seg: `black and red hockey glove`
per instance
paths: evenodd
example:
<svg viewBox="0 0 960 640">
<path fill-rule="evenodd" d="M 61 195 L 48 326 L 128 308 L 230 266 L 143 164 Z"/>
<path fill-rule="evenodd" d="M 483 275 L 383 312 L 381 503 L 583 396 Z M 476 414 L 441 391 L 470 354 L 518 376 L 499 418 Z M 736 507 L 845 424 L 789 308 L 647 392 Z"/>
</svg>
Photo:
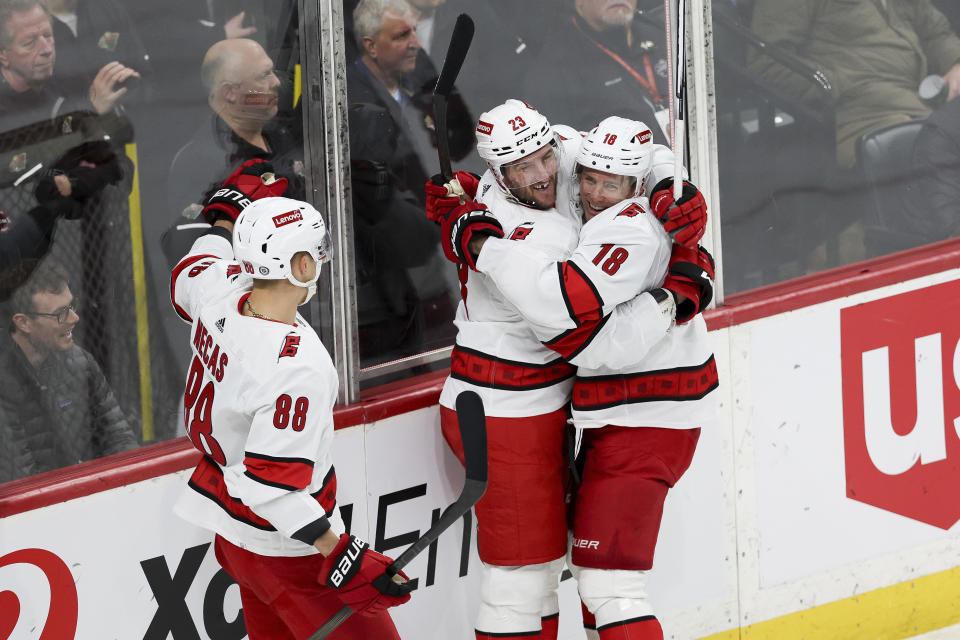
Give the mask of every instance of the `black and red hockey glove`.
<svg viewBox="0 0 960 640">
<path fill-rule="evenodd" d="M 680 244 L 674 243 L 668 268 L 668 273 L 662 287 L 673 293 L 677 299 L 676 314 L 676 324 L 685 324 L 710 304 L 713 295 L 714 261 L 708 251 L 702 247 L 688 248 Z"/>
<path fill-rule="evenodd" d="M 476 260 L 478 256 L 473 254 L 470 250 L 470 240 L 479 235 L 502 238 L 504 234 L 499 221 L 489 213 L 485 204 L 469 201 L 452 210 L 441 219 L 441 242 L 444 254 L 447 259 L 455 263 L 464 265 L 476 271 Z"/>
<path fill-rule="evenodd" d="M 410 581 L 402 571 L 397 574 L 403 579 L 403 583 L 398 583 L 385 574 L 387 567 L 393 563 L 392 559 L 369 548 L 369 544 L 351 535 L 344 533 L 335 548 L 323 561 L 318 578 L 319 583 L 337 590 L 339 598 L 356 613 L 374 615 L 387 609 L 407 602 L 410 598 L 410 593 L 416 586 L 416 581 Z"/>
<path fill-rule="evenodd" d="M 475 198 L 480 178 L 474 174 L 463 171 L 456 171 L 451 181 L 445 183 L 443 177 L 438 173 L 425 183 L 426 205 L 426 215 L 429 220 L 439 222 L 453 209 L 467 201 Z"/>
<path fill-rule="evenodd" d="M 202 212 L 204 219 L 211 225 L 219 219 L 224 219 L 235 222 L 241 211 L 253 201 L 267 197 L 282 196 L 287 187 L 288 180 L 284 178 L 275 179 L 272 164 L 260 158 L 255 158 L 245 162 L 226 179 L 221 187 L 208 200 Z"/>
<path fill-rule="evenodd" d="M 707 220 L 707 206 L 702 194 L 691 182 L 684 181 L 680 199 L 675 202 L 673 194 L 673 178 L 664 178 L 654 187 L 650 197 L 651 207 L 655 216 L 660 220 L 664 228 L 675 242 L 689 248 L 695 247 L 704 234 Z"/>
</svg>

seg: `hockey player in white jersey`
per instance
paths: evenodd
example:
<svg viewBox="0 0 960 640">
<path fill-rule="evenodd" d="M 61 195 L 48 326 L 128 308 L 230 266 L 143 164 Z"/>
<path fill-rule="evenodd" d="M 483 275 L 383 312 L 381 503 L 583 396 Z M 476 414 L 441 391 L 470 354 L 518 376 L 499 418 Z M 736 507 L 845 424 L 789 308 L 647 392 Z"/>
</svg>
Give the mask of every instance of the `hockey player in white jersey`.
<svg viewBox="0 0 960 640">
<path fill-rule="evenodd" d="M 571 403 L 574 424 L 583 431 L 581 450 L 582 477 L 574 498 L 573 537 L 570 560 L 586 610 L 585 625 L 598 631 L 601 640 L 663 640 L 662 630 L 645 596 L 644 575 L 651 568 L 665 495 L 690 464 L 702 425 L 713 416 L 711 391 L 717 387 L 716 366 L 700 310 L 709 303 L 713 266 L 709 254 L 695 245 L 699 235 L 687 235 L 685 245 L 672 243 L 643 194 L 653 154 L 650 130 L 642 123 L 611 116 L 586 135 L 577 156 L 578 204 L 585 220 L 577 247 L 567 259 L 561 261 L 529 245 L 491 237 L 472 238 L 475 266 L 524 317 L 541 341 L 578 368 Z M 441 239 L 453 250 L 455 234 L 444 234 Z"/>
<path fill-rule="evenodd" d="M 192 358 L 183 398 L 186 433 L 203 456 L 175 508 L 180 516 L 215 533 L 215 557 L 238 583 L 247 631 L 251 640 L 306 639 L 345 604 L 364 615 L 353 615 L 329 637 L 343 639 L 400 638 L 386 608 L 409 600 L 410 587 L 379 579 L 392 560 L 370 549 L 365 542 L 346 534 L 336 506 L 336 477 L 331 454 L 334 404 L 338 387 L 337 373 L 317 334 L 296 311 L 314 294 L 322 263 L 329 259 L 329 238 L 320 214 L 308 203 L 274 196 L 284 192 L 285 178 L 269 183 L 269 164 L 254 159 L 238 169 L 208 203 L 203 215 L 212 225 L 209 233 L 199 238 L 173 271 L 171 293 L 175 310 L 191 325 Z"/>
<path fill-rule="evenodd" d="M 481 394 L 487 412 L 491 485 L 477 507 L 479 554 L 484 563 L 476 634 L 478 638 L 556 638 L 558 621 L 556 590 L 566 547 L 564 434 L 573 367 L 540 342 L 516 307 L 504 298 L 485 276 L 476 272 L 466 250 L 472 236 L 493 235 L 520 241 L 557 260 L 565 258 L 576 245 L 581 216 L 569 206 L 557 207 L 574 199 L 573 162 L 582 136 L 570 127 L 550 126 L 544 116 L 520 100 L 509 100 L 480 116 L 477 127 L 478 152 L 490 167 L 478 184 L 467 174 L 457 174 L 466 194 L 489 206 L 492 215 L 456 217 L 448 215 L 461 202 L 438 184 L 427 183 L 427 216 L 442 220 L 442 236 L 456 234 L 458 247 L 444 246 L 448 257 L 459 262 L 463 297 L 455 319 L 459 331 L 451 362 L 451 372 L 440 398 L 443 435 L 460 457 L 453 402 L 458 393 L 469 388 Z M 672 153 L 660 147 L 656 169 L 664 176 L 672 175 Z"/>
</svg>

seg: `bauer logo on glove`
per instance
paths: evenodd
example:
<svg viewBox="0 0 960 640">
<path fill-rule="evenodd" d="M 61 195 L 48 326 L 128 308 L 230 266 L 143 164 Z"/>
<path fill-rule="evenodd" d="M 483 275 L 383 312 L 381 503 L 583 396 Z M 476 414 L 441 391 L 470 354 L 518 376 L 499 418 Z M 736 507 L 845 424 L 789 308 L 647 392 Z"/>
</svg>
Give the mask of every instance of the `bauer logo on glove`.
<svg viewBox="0 0 960 640">
<path fill-rule="evenodd" d="M 327 578 L 327 585 L 334 588 L 338 588 L 343 584 L 353 578 L 360 569 L 360 558 L 365 550 L 369 547 L 368 543 L 354 536 L 351 536 L 350 544 L 340 555 L 335 566 Z"/>
</svg>

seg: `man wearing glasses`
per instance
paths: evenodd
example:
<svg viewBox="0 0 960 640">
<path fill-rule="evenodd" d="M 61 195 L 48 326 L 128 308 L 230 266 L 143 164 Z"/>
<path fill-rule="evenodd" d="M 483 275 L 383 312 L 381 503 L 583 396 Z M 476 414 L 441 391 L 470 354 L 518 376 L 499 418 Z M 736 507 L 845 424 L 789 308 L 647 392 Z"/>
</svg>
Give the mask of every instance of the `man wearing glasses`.
<svg viewBox="0 0 960 640">
<path fill-rule="evenodd" d="M 7 306 L 8 333 L 0 336 L 0 481 L 6 481 L 135 448 L 138 442 L 130 423 L 120 407 L 100 368 L 91 355 L 73 342 L 73 331 L 80 319 L 75 308 L 76 302 L 68 285 L 68 275 L 62 267 L 49 260 L 41 264 L 11 298 Z"/>
</svg>

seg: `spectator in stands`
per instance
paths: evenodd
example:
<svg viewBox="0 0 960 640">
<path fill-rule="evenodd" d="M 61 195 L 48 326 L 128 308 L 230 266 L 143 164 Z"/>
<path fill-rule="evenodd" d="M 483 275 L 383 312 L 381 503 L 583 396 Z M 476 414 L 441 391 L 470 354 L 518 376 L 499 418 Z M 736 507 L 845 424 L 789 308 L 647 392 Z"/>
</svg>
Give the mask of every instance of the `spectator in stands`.
<svg viewBox="0 0 960 640">
<path fill-rule="evenodd" d="M 380 309 L 368 316 L 371 328 L 377 326 L 376 314 L 383 314 L 382 322 L 394 325 L 393 337 L 381 342 L 380 356 L 395 348 L 411 353 L 414 343 L 437 348 L 451 343 L 455 334 L 451 323 L 455 310 L 454 297 L 458 287 L 453 270 L 448 268 L 436 247 L 427 243 L 437 232 L 414 219 L 425 206 L 423 187 L 437 161 L 436 137 L 430 93 L 436 83 L 436 70 L 421 47 L 415 30 L 417 13 L 406 0 L 361 0 L 353 12 L 354 35 L 361 54 L 347 69 L 347 85 L 351 116 L 350 139 L 352 169 L 360 176 L 369 176 L 369 166 L 379 167 L 392 192 L 384 199 L 355 201 L 355 220 L 358 230 L 358 253 L 371 285 L 381 287 Z M 452 159 L 464 158 L 473 147 L 473 119 L 457 92 L 448 101 L 448 126 Z M 411 244 L 388 242 L 388 234 L 396 232 L 396 223 L 404 224 L 404 231 L 417 237 Z M 412 280 L 414 290 L 405 285 L 400 290 L 381 289 L 389 279 Z M 388 273 L 398 265 L 408 269 L 403 275 Z M 363 227 L 370 233 L 361 241 L 359 234 Z M 424 326 L 421 342 L 417 325 Z"/>
<path fill-rule="evenodd" d="M 84 86 L 89 86 L 95 78 L 98 71 L 110 62 L 118 62 L 140 73 L 137 90 L 131 88 L 141 101 L 152 98 L 152 66 L 149 55 L 125 6 L 117 0 L 45 0 L 45 4 L 52 16 L 54 38 L 60 55 L 54 73 L 65 82 L 77 81 Z M 129 104 L 132 98 L 129 94 L 125 100 Z"/>
<path fill-rule="evenodd" d="M 435 68 L 422 49 L 415 30 L 417 13 L 406 0 L 362 0 L 353 12 L 354 35 L 361 54 L 347 69 L 348 99 L 353 104 L 371 104 L 383 107 L 394 121 L 398 132 L 397 162 L 395 178 L 400 187 L 422 199 L 423 185 L 433 172 L 425 169 L 436 162 L 436 140 L 431 95 L 437 76 Z M 451 156 L 455 159 L 464 158 L 472 149 L 474 122 L 459 96 L 455 93 L 448 102 L 448 122 Z"/>
<path fill-rule="evenodd" d="M 122 85 L 127 79 L 140 77 L 137 72 L 115 61 L 110 62 L 99 69 L 89 86 L 80 88 L 53 77 L 56 58 L 56 51 L 50 14 L 40 0 L 1 0 L 0 5 L 0 104 L 0 130 L 8 130 L 27 124 L 48 119 L 62 113 L 92 108 L 101 115 L 110 111 L 127 91 Z"/>
<path fill-rule="evenodd" d="M 932 106 L 920 97 L 918 88 L 922 80 L 931 73 L 941 75 L 945 84 L 944 95 L 950 101 L 960 94 L 960 38 L 953 32 L 947 19 L 927 0 L 822 0 L 803 2 L 792 0 L 755 0 L 751 27 L 759 37 L 797 55 L 802 60 L 823 72 L 832 86 L 836 125 L 837 159 L 841 167 L 854 166 L 856 141 L 864 134 L 890 124 L 929 116 Z M 822 108 L 813 97 L 821 94 L 804 79 L 763 55 L 752 52 L 749 66 L 762 82 L 784 96 Z"/>
<path fill-rule="evenodd" d="M 908 177 L 910 194 L 904 201 L 906 223 L 904 227 L 916 234 L 916 244 L 920 244 L 960 236 L 960 100 L 952 100 L 933 112 L 924 124 L 915 142 L 913 156 L 914 175 Z"/>
<path fill-rule="evenodd" d="M 0 429 L 0 451 L 16 451 L 18 460 L 17 477 L 48 471 L 95 458 L 136 448 L 138 444 L 134 431 L 124 414 L 97 363 L 89 353 L 74 343 L 73 332 L 79 320 L 65 270 L 52 261 L 45 261 L 15 293 L 8 304 L 9 332 L 0 341 L 0 414 L 5 420 Z"/>
<path fill-rule="evenodd" d="M 664 19 L 655 20 L 637 12 L 637 0 L 573 0 L 573 11 L 568 13 L 544 44 L 539 59 L 549 61 L 548 67 L 541 64 L 528 68 L 525 82 L 530 102 L 549 106 L 552 120 L 565 123 L 581 130 L 588 130 L 605 117 L 613 113 L 628 118 L 661 126 L 653 127 L 655 143 L 668 144 L 669 108 L 668 76 L 669 55 L 664 46 Z"/>
<path fill-rule="evenodd" d="M 88 202 L 96 198 L 106 185 L 118 183 L 122 176 L 119 159 L 105 142 L 82 144 L 64 154 L 37 183 L 35 191 L 38 204 L 22 215 L 10 216 L 0 210 L 0 301 L 6 300 L 15 289 L 20 286 L 50 249 L 57 220 L 61 218 L 76 219 L 84 215 Z"/>
<path fill-rule="evenodd" d="M 219 186 L 235 167 L 252 158 L 262 158 L 271 162 L 277 175 L 288 178 L 289 184 L 286 197 L 302 198 L 304 188 L 302 150 L 294 132 L 277 122 L 279 80 L 274 71 L 274 63 L 260 44 L 253 40 L 238 38 L 216 42 L 207 52 L 201 65 L 201 79 L 208 93 L 208 103 L 212 113 L 202 124 L 188 143 L 178 151 L 172 163 L 168 185 L 168 205 L 172 212 L 192 220 L 199 212 L 208 192 L 215 186 Z"/>
</svg>

